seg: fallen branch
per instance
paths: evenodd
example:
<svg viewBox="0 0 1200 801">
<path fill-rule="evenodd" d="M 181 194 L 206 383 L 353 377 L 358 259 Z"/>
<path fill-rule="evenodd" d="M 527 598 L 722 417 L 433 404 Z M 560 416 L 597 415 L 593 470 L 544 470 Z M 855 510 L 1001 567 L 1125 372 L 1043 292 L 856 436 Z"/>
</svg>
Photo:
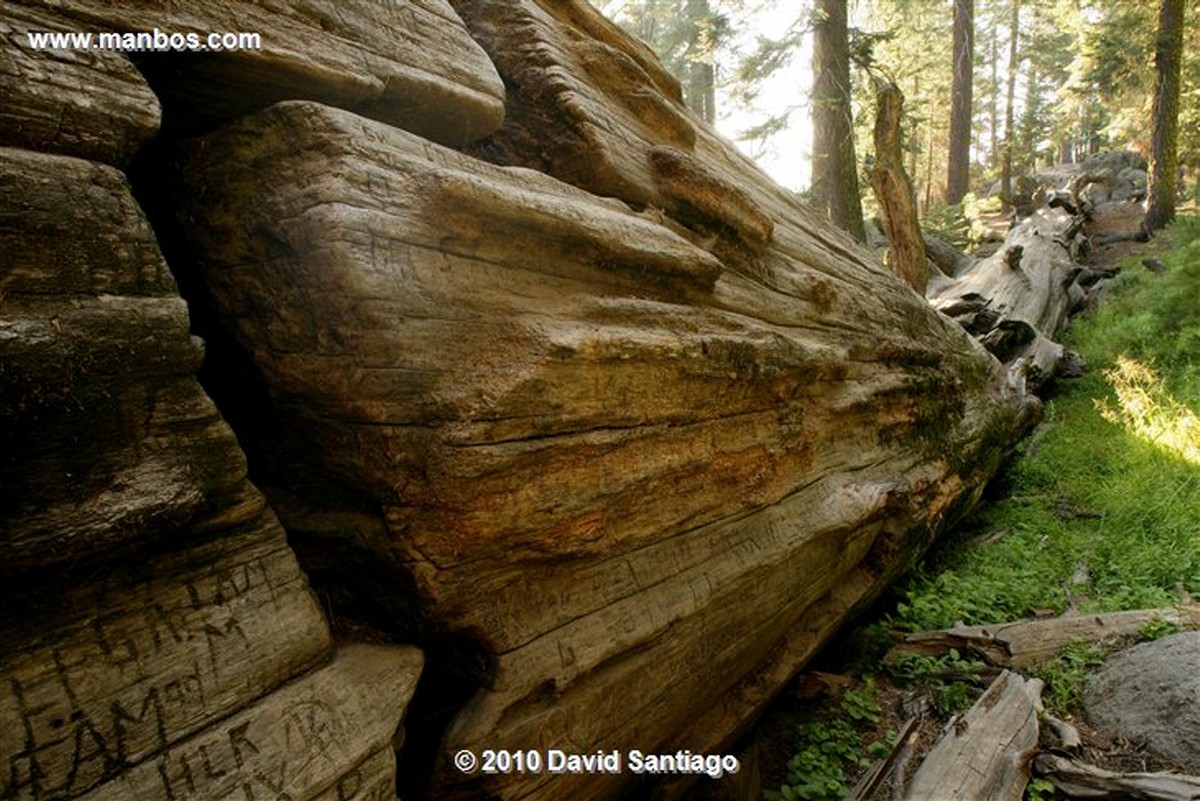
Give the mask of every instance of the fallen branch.
<svg viewBox="0 0 1200 801">
<path fill-rule="evenodd" d="M 1019 801 L 1029 778 L 1029 765 L 1037 749 L 1038 735 L 1038 714 L 1041 709 L 1040 695 L 1044 685 L 1039 679 L 1028 679 L 1006 670 L 973 706 L 931 750 L 914 776 L 904 797 L 910 801 L 961 798 L 982 801 Z"/>
<path fill-rule="evenodd" d="M 1065 757 L 1049 753 L 1042 753 L 1034 761 L 1034 771 L 1039 777 L 1047 779 L 1060 791 L 1074 798 L 1149 801 L 1200 801 L 1200 777 L 1163 773 L 1114 773 Z"/>
<path fill-rule="evenodd" d="M 904 790 L 905 782 L 908 766 L 916 749 L 917 732 L 913 731 L 906 737 L 899 741 L 900 747 L 891 774 L 893 778 L 891 797 L 892 801 L 905 801 Z"/>
<path fill-rule="evenodd" d="M 888 774 L 889 770 L 897 761 L 906 746 L 911 753 L 912 745 L 908 740 L 915 736 L 916 730 L 922 716 L 918 715 L 908 719 L 901 729 L 894 745 L 886 757 L 876 762 L 866 774 L 858 781 L 850 794 L 846 797 L 845 801 L 867 801 L 872 798 L 882 782 Z"/>
<path fill-rule="evenodd" d="M 908 655 L 935 656 L 955 650 L 976 655 L 994 666 L 1017 669 L 1053 658 L 1065 647 L 1076 641 L 1098 642 L 1115 637 L 1136 634 L 1147 622 L 1158 621 L 1172 623 L 1185 628 L 1200 628 L 1200 605 L 1189 605 L 1176 608 L 1142 610 L 1019 621 L 987 626 L 962 626 L 944 630 L 909 633 L 886 654 L 885 661 L 895 662 Z"/>
</svg>

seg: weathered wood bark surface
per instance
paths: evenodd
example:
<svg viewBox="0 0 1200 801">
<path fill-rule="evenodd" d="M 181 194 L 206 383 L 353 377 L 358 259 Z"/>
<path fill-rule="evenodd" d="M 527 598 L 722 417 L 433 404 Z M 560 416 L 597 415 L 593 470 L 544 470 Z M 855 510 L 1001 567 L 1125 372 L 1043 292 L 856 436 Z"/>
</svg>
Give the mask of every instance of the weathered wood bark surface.
<svg viewBox="0 0 1200 801">
<path fill-rule="evenodd" d="M 870 600 L 974 499 L 1039 408 L 993 357 L 684 110 L 677 86 L 650 54 L 583 3 L 515 1 L 442 3 L 302 5 L 285 10 L 247 2 L 139 6 L 69 1 L 9 4 L 0 13 L 10 39 L 35 24 L 49 30 L 260 30 L 262 52 L 138 55 L 146 83 L 122 60 L 22 51 L 0 130 L 0 152 L 0 432 L 3 668 L 0 711 L 18 724 L 0 734 L 1 798 L 128 797 L 378 799 L 393 790 L 392 742 L 420 663 L 411 649 L 332 649 L 326 623 L 228 427 L 194 377 L 203 353 L 191 325 L 213 340 L 209 370 L 286 527 L 386 633 L 468 644 L 440 654 L 434 670 L 470 675 L 478 689 L 445 731 L 431 792 L 445 797 L 618 798 L 638 779 L 632 776 L 460 776 L 447 757 L 463 747 L 721 751 L 852 612 Z M 305 98 L 250 115 L 181 149 L 177 229 L 156 210 L 152 232 L 117 167 L 135 157 L 144 183 L 172 137 L 285 98 Z M 165 243 L 201 320 L 190 320 L 155 240 Z M 167 202 L 159 187 L 140 182 L 138 197 Z"/>
<path fill-rule="evenodd" d="M 111 167 L 61 156 L 0 147 L 0 275 L 5 293 L 0 303 L 0 419 L 3 514 L 0 536 L 5 580 L 0 615 L 0 765 L 0 798 L 161 797 L 221 798 L 257 773 L 207 762 L 217 745 L 202 746 L 203 765 L 184 744 L 187 738 L 245 709 L 331 656 L 328 627 L 275 517 L 246 478 L 246 465 L 233 434 L 195 380 L 201 349 L 188 330 L 187 313 L 148 226 L 120 173 Z M 394 693 L 370 731 L 347 717 L 346 753 L 327 758 L 331 778 L 377 788 L 394 785 L 394 759 L 389 749 L 358 782 L 355 764 L 388 744 L 407 699 L 394 682 L 371 685 L 371 673 L 324 681 L 321 692 Z M 300 763 L 297 743 L 256 736 L 235 746 L 235 758 L 252 750 L 263 768 Z M 185 753 L 173 786 L 155 789 L 154 779 L 171 754 Z M 410 692 L 420 658 L 404 651 L 405 692 Z M 201 786 L 217 774 L 229 776 L 219 788 Z"/>
<path fill-rule="evenodd" d="M 908 634 L 887 653 L 886 661 L 895 661 L 907 655 L 934 656 L 943 654 L 952 649 L 979 655 L 992 665 L 1019 669 L 1052 658 L 1068 645 L 1079 640 L 1098 642 L 1135 634 L 1146 624 L 1157 621 L 1169 622 L 1191 628 L 1200 628 L 1200 606 L 1095 614 L 1084 614 L 1062 617 L 1021 621 L 985 626 L 962 626 L 944 630 Z"/>
<path fill-rule="evenodd" d="M 36 17 L 36 30 L 183 32 L 244 32 L 261 34 L 261 47 L 210 53 L 168 51 L 138 54 L 138 64 L 163 102 L 173 109 L 174 123 L 188 128 L 234 117 L 285 99 L 312 99 L 346 108 L 414 130 L 431 139 L 453 145 L 465 144 L 496 129 L 503 116 L 504 89 L 490 61 L 468 34 L 446 0 L 416 0 L 393 4 L 359 0 L 344 0 L 265 4 L 248 0 L 223 0 L 200 3 L 119 3 L 61 0 L 49 8 L 35 0 L 13 0 L 6 47 L 14 47 L 17 62 L 56 76 L 49 82 L 38 81 L 39 88 L 17 95 L 33 117 L 45 116 L 50 109 L 64 110 L 69 123 L 80 112 L 94 117 L 113 113 L 109 110 L 92 111 L 92 95 L 63 96 L 50 90 L 54 83 L 74 79 L 57 68 L 60 62 L 90 61 L 93 52 L 30 52 L 25 36 L 30 16 Z M 111 72 L 114 79 L 124 75 L 125 66 Z M 97 153 L 68 150 L 73 154 L 99 157 Z M 18 144 L 29 146 L 38 143 L 27 139 Z"/>
<path fill-rule="evenodd" d="M 312 104 L 282 104 L 195 143 L 182 155 L 182 218 L 218 331 L 251 359 L 270 399 L 272 435 L 256 442 L 272 464 L 306 465 L 311 484 L 275 471 L 270 489 L 288 529 L 320 542 L 343 537 L 323 522 L 345 510 L 330 480 L 361 493 L 356 542 L 416 586 L 421 612 L 433 626 L 470 636 L 486 653 L 488 680 L 447 731 L 433 791 L 448 797 L 613 797 L 632 776 L 461 776 L 446 758 L 460 748 L 618 748 L 714 750 L 729 742 L 851 609 L 869 599 L 975 494 L 1012 437 L 1032 419 L 1036 403 L 1009 386 L 1001 366 L 877 265 L 686 114 L 662 68 L 585 4 L 465 3 L 457 6 L 510 86 L 506 125 L 471 151 L 511 166 L 497 167 L 376 123 Z M 512 165 L 548 171 L 576 188 Z"/>
<path fill-rule="evenodd" d="M 740 297 L 730 294 L 720 262 L 688 239 L 624 207 L 532 173 L 497 168 L 342 112 L 307 104 L 280 105 L 189 148 L 182 171 L 206 284 L 282 410 L 287 433 L 266 447 L 290 449 L 376 499 L 388 527 L 379 557 L 408 565 L 427 610 L 441 625 L 479 637 L 496 660 L 494 681 L 459 715 L 446 750 L 500 741 L 537 749 L 575 741 L 600 748 L 663 743 L 703 709 L 718 712 L 706 745 L 738 726 L 748 710 L 727 708 L 719 699 L 793 636 L 808 654 L 835 619 L 899 566 L 890 557 L 877 568 L 860 564 L 871 552 L 911 553 L 920 546 L 901 532 L 927 526 L 929 511 L 956 503 L 979 463 L 914 465 L 911 447 L 937 449 L 948 437 L 981 456 L 980 426 L 1013 432 L 1026 414 L 1016 395 L 1006 402 L 991 394 L 991 364 L 896 282 L 880 287 L 897 307 L 872 313 L 921 322 L 911 338 L 927 356 L 896 361 L 873 328 L 857 335 L 847 364 L 845 346 L 811 329 L 770 290 L 738 276 Z M 545 776 L 492 780 L 508 794 L 563 793 L 567 776 L 547 785 Z M 915 379 L 921 404 L 937 397 L 935 418 L 952 424 L 922 446 L 923 415 L 904 386 Z M 843 439 L 844 431 L 881 425 L 895 444 Z M 940 381 L 948 363 L 976 380 L 975 389 Z M 304 514 L 280 507 L 289 526 L 305 530 Z M 772 323 L 750 313 L 765 306 L 788 316 Z M 831 285 L 826 314 L 837 314 L 841 289 Z M 592 776 L 578 792 L 611 793 Z M 520 237 L 499 222 L 521 220 Z M 912 375 L 897 386 L 896 368 Z"/>
<path fill-rule="evenodd" d="M 381 801 L 395 797 L 390 745 L 399 719 L 415 687 L 423 661 L 418 648 L 358 645 L 345 646 L 328 666 L 313 672 L 191 738 L 164 750 L 158 757 L 125 771 L 116 779 L 81 797 L 85 801 L 122 801 L 133 798 L 286 798 L 298 801 Z"/>
<path fill-rule="evenodd" d="M 939 281 L 930 287 L 929 300 L 934 307 L 955 320 L 1023 378 L 1032 391 L 1038 391 L 1058 374 L 1069 354 L 1055 340 L 1071 311 L 1082 308 L 1087 293 L 1077 284 L 1083 268 L 1075 261 L 1078 235 L 1084 221 L 1057 209 L 1042 209 L 1013 228 L 1005 240 L 1004 247 L 991 256 L 976 263 L 952 281 Z"/>
<path fill-rule="evenodd" d="M 62 9 L 9 4 L 0 9 L 0 27 L 5 39 L 0 145 L 0 676 L 0 798 L 43 801 L 78 798 L 186 798 L 209 801 L 237 796 L 372 800 L 394 797 L 395 759 L 391 742 L 420 668 L 421 654 L 412 647 L 334 652 L 328 625 L 274 514 L 246 479 L 247 464 L 233 433 L 195 378 L 203 351 L 150 226 L 116 165 L 125 165 L 158 130 L 160 101 L 125 57 L 102 52 L 30 50 L 27 31 L 92 29 Z M 116 6 L 95 6 L 96 13 L 116 14 Z M 332 667 L 310 673 L 332 657 Z"/>
<path fill-rule="evenodd" d="M 1107 771 L 1085 763 L 1052 753 L 1042 753 L 1034 761 L 1034 770 L 1037 775 L 1048 780 L 1060 791 L 1072 798 L 1093 799 L 1106 799 L 1113 801 L 1197 801 L 1200 797 L 1200 777 L 1195 777 L 1161 773 L 1137 773 L 1123 774 Z"/>
<path fill-rule="evenodd" d="M 122 166 L 159 130 L 160 104 L 145 80 L 124 54 L 111 51 L 51 50 L 35 51 L 29 45 L 27 32 L 66 32 L 78 30 L 80 25 L 42 6 L 7 4 L 0 18 L 0 40 L 3 44 L 3 67 L 0 71 L 0 95 L 5 98 L 0 110 L 0 145 L 81 157 Z"/>
<path fill-rule="evenodd" d="M 194 378 L 203 352 L 189 333 L 187 312 L 149 228 L 120 173 L 113 168 L 71 158 L 0 147 L 0 246 L 4 296 L 0 310 L 0 438 L 0 500 L 6 512 L 0 539 L 8 569 L 73 560 L 164 536 L 188 521 L 235 502 L 245 478 L 245 463 L 232 433 Z M 31 493 L 28 478 L 37 476 L 37 491 Z"/>
<path fill-rule="evenodd" d="M 911 801 L 926 801 L 930 799 L 972 799 L 976 801 L 1016 801 L 1023 796 L 1038 743 L 1038 713 L 1041 707 L 1042 682 L 1005 671 L 974 705 L 928 753 L 908 786 L 905 797 Z"/>
<path fill-rule="evenodd" d="M 0 620 L 0 640 L 9 645 L 0 658 L 0 671 L 7 679 L 0 689 L 0 754 L 7 769 L 0 774 L 0 798 L 74 797 L 214 721 L 237 711 L 329 656 L 330 645 L 327 627 L 277 523 L 256 494 L 248 499 L 240 523 L 217 539 L 187 549 L 153 554 L 142 567 L 113 569 L 104 576 L 46 596 L 9 599 Z"/>
</svg>

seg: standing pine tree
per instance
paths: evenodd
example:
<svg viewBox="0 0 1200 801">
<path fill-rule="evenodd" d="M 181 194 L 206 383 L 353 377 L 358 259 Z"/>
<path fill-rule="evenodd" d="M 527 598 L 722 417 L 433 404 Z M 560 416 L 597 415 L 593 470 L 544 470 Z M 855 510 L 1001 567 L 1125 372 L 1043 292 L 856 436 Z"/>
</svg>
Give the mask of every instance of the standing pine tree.
<svg viewBox="0 0 1200 801">
<path fill-rule="evenodd" d="M 1014 196 L 1012 183 L 1014 138 L 1014 116 L 1016 79 L 1018 70 L 1020 10 L 1020 0 L 1011 0 L 1010 39 L 1006 96 L 1005 129 L 1002 148 L 1000 197 L 1006 210 L 1012 209 Z"/>
<path fill-rule="evenodd" d="M 972 118 L 974 42 L 974 0 L 954 0 L 953 35 L 952 89 L 947 178 L 946 202 L 952 204 L 960 202 L 969 189 L 970 152 L 972 137 Z"/>
<path fill-rule="evenodd" d="M 813 22 L 813 67 L 814 77 L 811 97 L 813 126 L 812 186 L 811 191 L 815 204 L 825 209 L 831 221 L 860 241 L 866 241 L 855 156 L 850 76 L 850 53 L 847 20 L 847 3 L 843 0 L 817 0 Z"/>
<path fill-rule="evenodd" d="M 1149 206 L 1143 226 L 1149 233 L 1160 229 L 1174 218 L 1177 170 L 1178 122 L 1185 0 L 1162 0 L 1160 10 L 1155 52 L 1156 79 L 1152 117 L 1151 172 L 1149 179 Z"/>
</svg>

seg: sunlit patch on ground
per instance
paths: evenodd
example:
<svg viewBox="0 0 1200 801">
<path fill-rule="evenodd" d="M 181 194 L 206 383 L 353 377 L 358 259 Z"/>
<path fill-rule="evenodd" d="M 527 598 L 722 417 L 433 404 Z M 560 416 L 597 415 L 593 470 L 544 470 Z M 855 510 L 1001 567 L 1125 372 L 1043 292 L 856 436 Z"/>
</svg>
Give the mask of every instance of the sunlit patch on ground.
<svg viewBox="0 0 1200 801">
<path fill-rule="evenodd" d="M 1099 412 L 1107 420 L 1121 426 L 1139 438 L 1161 449 L 1182 457 L 1193 464 L 1200 465 L 1200 417 L 1190 407 L 1174 398 L 1166 391 L 1161 378 L 1151 367 L 1129 357 L 1121 356 L 1114 367 L 1104 372 L 1118 400 L 1115 406 L 1106 399 L 1098 399 L 1094 401 Z"/>
</svg>

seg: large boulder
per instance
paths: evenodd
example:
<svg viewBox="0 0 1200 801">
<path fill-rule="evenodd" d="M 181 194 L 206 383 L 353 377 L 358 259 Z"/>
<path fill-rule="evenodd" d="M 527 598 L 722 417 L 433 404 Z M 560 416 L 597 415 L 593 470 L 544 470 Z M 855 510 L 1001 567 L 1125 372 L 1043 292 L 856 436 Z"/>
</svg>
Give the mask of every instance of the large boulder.
<svg viewBox="0 0 1200 801">
<path fill-rule="evenodd" d="M 1172 761 L 1188 773 L 1200 775 L 1200 697 L 1200 632 L 1189 630 L 1129 648 L 1108 659 L 1089 681 L 1084 694 L 1084 707 L 1090 722 L 1108 735 L 1142 745 L 1149 751 Z"/>
</svg>

